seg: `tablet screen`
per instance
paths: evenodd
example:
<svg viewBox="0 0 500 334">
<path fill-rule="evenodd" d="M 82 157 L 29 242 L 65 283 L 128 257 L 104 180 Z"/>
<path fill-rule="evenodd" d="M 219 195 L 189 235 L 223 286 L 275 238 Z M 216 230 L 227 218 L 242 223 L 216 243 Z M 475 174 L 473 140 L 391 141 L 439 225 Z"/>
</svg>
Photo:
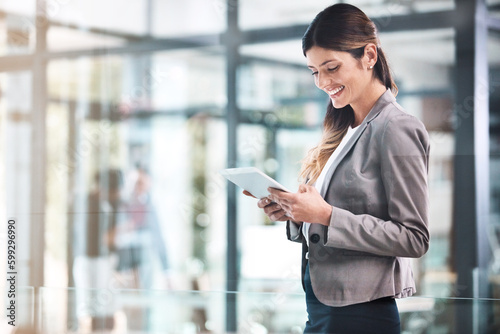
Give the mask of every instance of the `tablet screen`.
<svg viewBox="0 0 500 334">
<path fill-rule="evenodd" d="M 243 189 L 248 191 L 254 196 L 260 199 L 269 196 L 268 188 L 270 187 L 279 189 L 283 191 L 290 192 L 288 189 L 255 167 L 245 167 L 243 168 L 231 168 L 220 171 L 220 174 Z"/>
</svg>

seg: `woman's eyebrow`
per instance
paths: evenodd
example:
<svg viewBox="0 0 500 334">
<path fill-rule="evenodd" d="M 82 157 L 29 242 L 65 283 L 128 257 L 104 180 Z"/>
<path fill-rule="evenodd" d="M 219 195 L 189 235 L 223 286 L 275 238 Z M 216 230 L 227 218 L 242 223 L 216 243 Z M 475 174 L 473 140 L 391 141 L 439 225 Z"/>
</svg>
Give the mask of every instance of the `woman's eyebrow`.
<svg viewBox="0 0 500 334">
<path fill-rule="evenodd" d="M 318 66 L 321 67 L 329 63 L 335 61 L 333 60 L 327 60 L 325 61 L 321 64 Z M 308 65 L 308 68 L 314 68 L 314 66 L 310 65 Z"/>
</svg>

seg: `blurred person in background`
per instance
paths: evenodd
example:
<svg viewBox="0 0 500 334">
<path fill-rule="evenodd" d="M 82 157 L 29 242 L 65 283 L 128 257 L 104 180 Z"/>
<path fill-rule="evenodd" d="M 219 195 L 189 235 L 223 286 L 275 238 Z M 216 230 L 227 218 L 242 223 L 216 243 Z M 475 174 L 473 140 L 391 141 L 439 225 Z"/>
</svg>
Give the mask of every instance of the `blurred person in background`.
<svg viewBox="0 0 500 334">
<path fill-rule="evenodd" d="M 150 289 L 154 287 L 154 277 L 156 272 L 160 271 L 164 280 L 163 285 L 169 286 L 167 253 L 162 231 L 151 197 L 151 178 L 145 168 L 139 166 L 131 175 L 129 179 L 133 184 L 132 191 L 125 204 L 126 219 L 122 220 L 118 226 L 115 240 L 118 256 L 118 261 L 117 270 L 120 272 L 128 272 L 132 274 L 133 280 L 131 287 L 141 289 Z"/>
<path fill-rule="evenodd" d="M 153 204 L 151 193 L 151 178 L 145 168 L 138 166 L 127 178 L 127 183 L 132 183 L 132 189 L 124 206 L 125 217 L 117 225 L 115 237 L 115 245 L 118 257 L 117 270 L 126 288 L 146 290 L 158 287 L 165 287 L 170 288 L 166 247 L 156 211 Z M 128 306 L 125 311 L 128 319 L 128 330 L 150 330 L 150 307 L 138 306 Z"/>
<path fill-rule="evenodd" d="M 113 274 L 116 261 L 115 248 L 115 231 L 122 214 L 123 202 L 121 198 L 121 191 L 123 184 L 123 177 L 121 171 L 117 169 L 110 169 L 103 172 L 96 173 L 94 188 L 87 197 L 87 207 L 85 223 L 85 235 L 84 252 L 75 258 L 73 271 L 76 289 L 77 307 L 79 318 L 83 316 L 90 316 L 92 329 L 112 329 L 114 325 L 114 315 L 116 308 L 114 295 L 110 290 L 113 286 Z"/>
</svg>

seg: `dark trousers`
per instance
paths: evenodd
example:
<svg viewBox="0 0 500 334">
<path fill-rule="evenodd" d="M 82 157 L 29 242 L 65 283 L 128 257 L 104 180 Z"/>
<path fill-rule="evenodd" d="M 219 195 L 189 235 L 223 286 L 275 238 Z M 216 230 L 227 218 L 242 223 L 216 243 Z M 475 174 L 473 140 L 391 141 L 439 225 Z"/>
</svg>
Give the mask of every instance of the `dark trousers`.
<svg viewBox="0 0 500 334">
<path fill-rule="evenodd" d="M 390 334 L 400 334 L 400 319 L 396 303 L 393 298 L 382 298 L 369 302 L 339 307 L 333 307 L 322 304 L 316 297 L 312 289 L 309 271 L 309 266 L 307 266 L 304 281 L 306 292 L 306 302 L 308 315 L 308 319 L 304 333 L 311 334 Z"/>
</svg>

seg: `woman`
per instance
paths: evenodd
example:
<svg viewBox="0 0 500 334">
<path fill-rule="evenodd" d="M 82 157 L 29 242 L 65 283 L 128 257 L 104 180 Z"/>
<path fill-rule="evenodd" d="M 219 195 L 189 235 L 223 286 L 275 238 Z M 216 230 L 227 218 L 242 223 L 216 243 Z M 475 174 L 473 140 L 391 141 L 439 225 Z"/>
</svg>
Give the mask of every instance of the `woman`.
<svg viewBox="0 0 500 334">
<path fill-rule="evenodd" d="M 397 89 L 393 81 L 387 61 L 380 47 L 375 25 L 360 9 L 346 4 L 336 4 L 319 13 L 310 25 L 302 40 L 303 51 L 317 87 L 331 96 L 324 122 L 323 136 L 318 146 L 311 150 L 303 162 L 301 175 L 305 181 L 296 193 L 287 193 L 270 189 L 270 197 L 259 200 L 258 205 L 274 221 L 287 221 L 287 235 L 290 240 L 304 243 L 303 282 L 306 293 L 308 317 L 304 333 L 400 333 L 400 322 L 395 299 L 410 296 L 416 291 L 409 258 L 421 257 L 429 247 L 427 177 L 429 144 L 427 132 L 420 121 L 404 112 L 394 99 Z"/>
</svg>

